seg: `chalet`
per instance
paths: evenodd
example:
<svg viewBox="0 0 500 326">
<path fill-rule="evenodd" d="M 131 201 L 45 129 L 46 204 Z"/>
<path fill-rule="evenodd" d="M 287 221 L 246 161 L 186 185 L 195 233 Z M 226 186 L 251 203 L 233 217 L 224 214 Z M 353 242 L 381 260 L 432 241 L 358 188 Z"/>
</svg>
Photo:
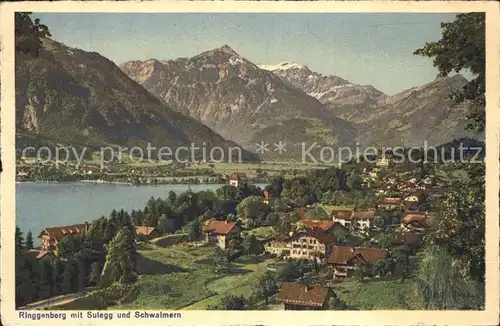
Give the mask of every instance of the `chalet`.
<svg viewBox="0 0 500 326">
<path fill-rule="evenodd" d="M 327 232 L 333 228 L 334 223 L 333 221 L 315 220 L 305 219 L 303 219 L 299 221 L 298 220 L 297 225 L 298 227 L 302 227 L 315 228 L 322 230 L 323 232 Z"/>
<path fill-rule="evenodd" d="M 288 236 L 282 234 L 278 234 L 269 238 L 264 241 L 264 251 L 268 253 L 277 255 L 278 256 L 289 256 L 290 254 L 291 243 L 288 240 Z"/>
<path fill-rule="evenodd" d="M 41 251 L 46 251 L 54 253 L 57 253 L 58 248 L 58 244 L 62 238 L 66 236 L 73 235 L 84 234 L 90 231 L 91 225 L 87 223 L 81 224 L 67 226 L 55 227 L 46 228 L 41 231 L 38 237 L 42 242 L 41 247 Z"/>
<path fill-rule="evenodd" d="M 220 248 L 225 249 L 227 248 L 231 239 L 235 238 L 239 238 L 241 233 L 241 227 L 235 222 L 222 221 L 214 220 L 210 220 L 205 223 L 203 228 L 203 232 L 205 235 L 207 243 L 212 243 L 218 245 Z"/>
<path fill-rule="evenodd" d="M 242 180 L 247 178 L 246 174 L 244 173 L 232 173 L 230 177 L 229 184 L 233 186 L 238 187 L 239 184 Z"/>
<path fill-rule="evenodd" d="M 403 203 L 403 199 L 398 197 L 385 197 L 381 199 L 379 203 L 379 207 L 383 208 L 388 209 L 400 208 L 401 207 Z"/>
<path fill-rule="evenodd" d="M 352 223 L 352 219 L 351 218 L 353 211 L 351 210 L 335 210 L 331 212 L 332 216 L 332 221 L 335 223 L 339 223 L 345 227 L 350 228 Z"/>
<path fill-rule="evenodd" d="M 368 229 L 372 226 L 373 220 L 376 216 L 376 211 L 374 210 L 368 210 L 366 211 L 360 211 L 354 212 L 351 216 L 352 222 L 353 220 L 353 225 L 355 228 L 364 229 Z"/>
<path fill-rule="evenodd" d="M 297 259 L 319 259 L 321 260 L 328 256 L 331 248 L 335 243 L 336 239 L 320 229 L 312 228 L 313 229 L 302 230 L 297 232 L 289 238 L 291 246 L 290 258 Z"/>
<path fill-rule="evenodd" d="M 330 288 L 319 285 L 310 285 L 299 283 L 284 282 L 281 287 L 277 296 L 277 300 L 283 303 L 284 307 L 284 310 L 328 310 L 328 303 L 331 296 Z"/>
<path fill-rule="evenodd" d="M 423 212 L 405 211 L 402 218 L 401 223 L 401 230 L 406 231 L 422 231 L 430 226 L 430 220 L 431 220 L 430 216 L 427 212 Z"/>
<path fill-rule="evenodd" d="M 359 211 L 355 212 L 351 211 L 337 211 L 333 217 L 333 223 L 337 222 L 348 228 L 359 229 L 369 229 L 373 222 L 373 220 L 376 216 L 376 210 L 368 210 L 366 211 Z"/>
<path fill-rule="evenodd" d="M 356 247 L 334 246 L 326 262 L 330 264 L 333 272 L 333 278 L 342 278 L 351 277 L 354 275 L 354 271 L 361 265 L 369 263 L 374 263 L 379 260 L 386 258 L 388 254 L 388 249 L 383 249 L 364 247 Z"/>
<path fill-rule="evenodd" d="M 146 241 L 151 240 L 160 236 L 161 235 L 157 228 L 153 227 L 141 226 L 136 226 L 135 229 L 137 239 L 144 241 Z"/>
</svg>

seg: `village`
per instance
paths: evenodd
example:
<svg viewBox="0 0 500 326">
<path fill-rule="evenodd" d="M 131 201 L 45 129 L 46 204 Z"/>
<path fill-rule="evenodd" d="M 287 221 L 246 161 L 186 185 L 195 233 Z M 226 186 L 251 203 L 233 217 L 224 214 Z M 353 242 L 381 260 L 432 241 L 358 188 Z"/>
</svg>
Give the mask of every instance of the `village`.
<svg viewBox="0 0 500 326">
<path fill-rule="evenodd" d="M 101 309 L 128 309 L 137 308 L 160 309 L 249 309 L 300 310 L 367 309 L 366 305 L 356 303 L 364 291 L 372 291 L 371 295 L 380 299 L 381 306 L 374 302 L 372 308 L 399 309 L 413 300 L 416 308 L 419 304 L 409 289 L 426 236 L 433 231 L 439 211 L 439 201 L 447 187 L 442 175 L 450 172 L 436 172 L 439 167 L 427 167 L 425 173 L 417 166 L 396 167 L 384 156 L 375 163 L 316 171 L 317 178 L 334 173 L 339 190 L 320 195 L 331 198 L 315 201 L 290 200 L 294 187 L 303 180 L 301 176 L 285 179 L 276 187 L 276 178 L 263 190 L 247 184 L 247 174 L 236 172 L 230 175 L 227 185 L 215 194 L 216 199 L 226 205 L 210 204 L 208 210 L 197 206 L 200 213 L 196 219 L 176 226 L 167 222 L 166 214 L 149 202 L 144 212 L 113 212 L 108 220 L 119 220 L 125 216 L 130 219 L 134 229 L 137 254 L 137 280 L 134 284 L 134 293 L 125 300 L 119 298 Z M 26 251 L 32 260 L 52 264 L 62 257 L 68 257 L 68 253 L 61 253 L 61 242 L 66 248 L 69 236 L 84 236 L 90 232 L 95 223 L 45 228 L 38 234 L 42 246 Z M 100 282 L 90 280 L 79 286 L 81 296 L 59 305 L 50 305 L 51 309 L 82 309 L 99 290 L 92 287 Z M 400 284 L 398 293 L 385 292 L 381 287 L 391 288 Z M 229 198 L 236 198 L 232 207 L 226 208 Z M 343 198 L 348 193 L 355 193 L 355 200 Z M 180 194 L 169 202 L 177 203 L 184 194 Z M 148 212 L 148 208 L 158 211 L 155 218 Z M 458 166 L 446 167 L 453 173 L 459 170 Z M 106 232 L 112 227 L 116 224 L 109 223 Z M 91 291 L 81 291 L 85 287 L 90 287 Z"/>
</svg>

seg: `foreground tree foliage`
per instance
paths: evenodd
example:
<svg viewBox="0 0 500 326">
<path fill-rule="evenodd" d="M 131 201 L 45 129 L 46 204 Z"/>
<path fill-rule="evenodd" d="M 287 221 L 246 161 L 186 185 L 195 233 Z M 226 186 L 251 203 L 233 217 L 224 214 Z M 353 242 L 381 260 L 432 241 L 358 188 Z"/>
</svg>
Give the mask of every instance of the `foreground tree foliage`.
<svg viewBox="0 0 500 326">
<path fill-rule="evenodd" d="M 25 54 L 29 54 L 37 57 L 42 46 L 42 42 L 43 38 L 51 36 L 48 27 L 40 22 L 38 18 L 32 20 L 30 12 L 15 12 L 15 46 L 16 52 L 21 52 Z"/>
<path fill-rule="evenodd" d="M 426 248 L 417 276 L 419 290 L 426 305 L 426 309 L 479 309 L 484 306 L 483 299 L 479 286 L 464 273 L 461 267 L 461 262 L 448 253 L 445 249 L 437 246 L 430 246 Z"/>
<path fill-rule="evenodd" d="M 468 70 L 476 76 L 460 91 L 452 95 L 453 99 L 458 103 L 469 101 L 474 104 L 473 108 L 468 117 L 470 121 L 468 128 L 469 130 L 484 131 L 485 125 L 485 70 L 486 66 L 485 55 L 485 13 L 470 13 L 458 14 L 453 22 L 442 23 L 442 37 L 439 41 L 426 43 L 424 47 L 415 51 L 414 54 L 421 55 L 434 58 L 433 63 L 439 70 L 439 75 L 443 77 L 447 76 L 450 72 L 460 72 L 463 70 Z"/>
<path fill-rule="evenodd" d="M 465 163 L 456 167 L 465 172 L 466 178 L 449 180 L 448 186 L 451 190 L 445 197 L 439 210 L 435 232 L 428 237 L 426 250 L 419 271 L 419 285 L 421 294 L 428 308 L 435 309 L 458 309 L 477 308 L 484 305 L 483 297 L 485 272 L 485 164 Z M 485 13 L 468 13 L 457 15 L 456 19 L 452 22 L 442 24 L 442 39 L 436 42 L 427 43 L 422 49 L 419 49 L 414 53 L 434 58 L 434 64 L 439 70 L 441 76 L 446 76 L 452 71 L 457 72 L 468 70 L 476 76 L 460 91 L 451 95 L 457 103 L 468 101 L 473 104 L 473 109 L 468 118 L 470 122 L 467 129 L 481 133 L 485 127 Z"/>
<path fill-rule="evenodd" d="M 136 253 L 133 244 L 133 239 L 134 235 L 126 228 L 123 228 L 110 243 L 107 244 L 106 249 L 106 261 L 100 277 L 100 287 L 107 287 L 116 282 L 127 284 L 135 282 L 136 278 L 136 274 L 135 257 Z"/>
</svg>

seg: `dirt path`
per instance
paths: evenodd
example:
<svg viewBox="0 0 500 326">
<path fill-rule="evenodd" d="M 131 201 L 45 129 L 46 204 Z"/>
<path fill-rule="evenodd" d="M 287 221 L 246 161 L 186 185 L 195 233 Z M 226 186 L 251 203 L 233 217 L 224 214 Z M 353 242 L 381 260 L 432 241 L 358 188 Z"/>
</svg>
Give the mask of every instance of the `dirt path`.
<svg viewBox="0 0 500 326">
<path fill-rule="evenodd" d="M 72 293 L 35 302 L 19 308 L 21 310 L 31 310 L 36 309 L 38 310 L 46 308 L 60 305 L 71 302 L 86 295 L 94 289 L 86 289 L 82 292 L 78 293 Z"/>
</svg>

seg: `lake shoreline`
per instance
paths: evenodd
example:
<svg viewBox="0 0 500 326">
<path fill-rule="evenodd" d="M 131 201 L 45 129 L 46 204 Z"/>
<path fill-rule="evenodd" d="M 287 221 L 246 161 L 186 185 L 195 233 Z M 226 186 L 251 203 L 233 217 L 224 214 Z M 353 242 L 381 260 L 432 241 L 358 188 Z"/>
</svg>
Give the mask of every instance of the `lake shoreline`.
<svg viewBox="0 0 500 326">
<path fill-rule="evenodd" d="M 157 184 L 149 183 L 134 183 L 115 181 L 91 180 L 80 180 L 78 181 L 16 181 L 16 184 L 75 184 L 79 183 L 86 184 L 114 184 L 118 185 L 141 186 L 166 186 L 173 185 L 171 186 L 184 185 L 212 185 L 216 186 L 218 185 L 223 186 L 229 183 L 155 183 Z M 254 185 L 259 184 L 263 184 L 258 182 L 256 183 L 248 183 Z"/>
</svg>

